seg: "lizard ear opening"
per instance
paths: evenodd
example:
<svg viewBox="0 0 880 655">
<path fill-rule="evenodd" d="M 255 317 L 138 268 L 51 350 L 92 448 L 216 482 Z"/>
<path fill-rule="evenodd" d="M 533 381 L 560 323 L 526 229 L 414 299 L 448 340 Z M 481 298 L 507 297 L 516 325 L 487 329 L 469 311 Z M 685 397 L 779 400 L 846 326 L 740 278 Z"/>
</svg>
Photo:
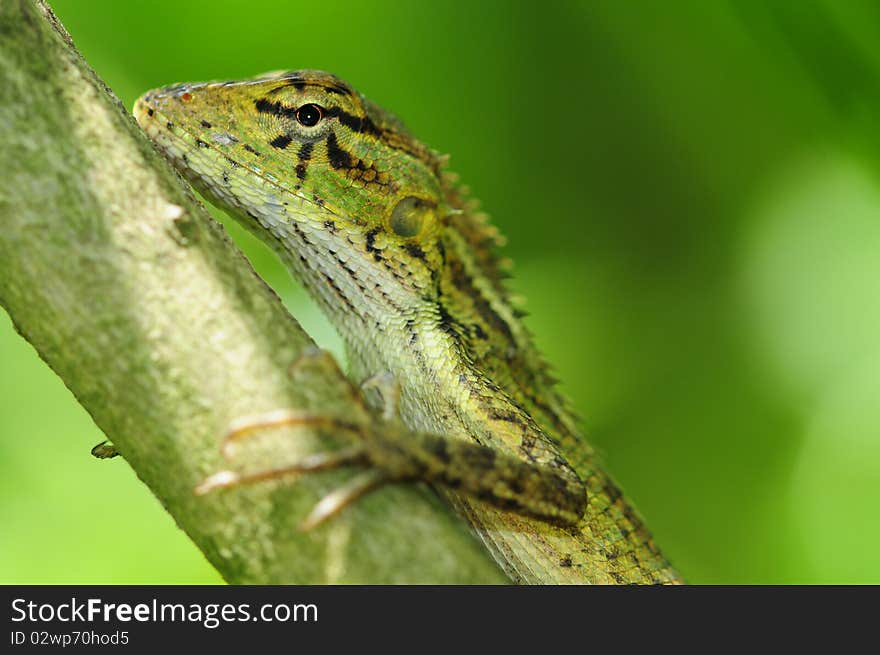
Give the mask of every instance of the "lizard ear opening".
<svg viewBox="0 0 880 655">
<path fill-rule="evenodd" d="M 431 202 L 412 196 L 407 196 L 398 202 L 391 214 L 390 221 L 390 227 L 395 234 L 402 237 L 412 237 L 418 235 L 429 221 L 436 208 Z"/>
</svg>

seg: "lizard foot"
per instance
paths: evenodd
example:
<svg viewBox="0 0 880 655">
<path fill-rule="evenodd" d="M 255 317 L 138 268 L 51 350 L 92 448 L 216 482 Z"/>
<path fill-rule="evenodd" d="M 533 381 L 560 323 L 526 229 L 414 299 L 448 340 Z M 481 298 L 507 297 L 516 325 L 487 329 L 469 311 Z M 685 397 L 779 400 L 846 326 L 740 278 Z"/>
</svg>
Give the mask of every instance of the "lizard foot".
<svg viewBox="0 0 880 655">
<path fill-rule="evenodd" d="M 289 465 L 247 473 L 225 470 L 215 473 L 196 486 L 193 493 L 200 495 L 216 490 L 269 480 L 351 466 L 369 466 L 369 460 L 363 442 L 333 451 L 318 452 L 304 457 Z M 221 452 L 227 460 L 234 458 L 236 445 L 244 439 L 261 430 L 290 426 L 325 427 L 347 432 L 357 432 L 361 427 L 330 416 L 287 410 L 278 410 L 258 416 L 237 420 L 230 427 L 221 444 Z M 388 476 L 377 470 L 370 470 L 357 476 L 344 486 L 332 492 L 320 501 L 300 526 L 301 530 L 308 531 L 332 517 L 360 497 L 389 480 Z"/>
</svg>

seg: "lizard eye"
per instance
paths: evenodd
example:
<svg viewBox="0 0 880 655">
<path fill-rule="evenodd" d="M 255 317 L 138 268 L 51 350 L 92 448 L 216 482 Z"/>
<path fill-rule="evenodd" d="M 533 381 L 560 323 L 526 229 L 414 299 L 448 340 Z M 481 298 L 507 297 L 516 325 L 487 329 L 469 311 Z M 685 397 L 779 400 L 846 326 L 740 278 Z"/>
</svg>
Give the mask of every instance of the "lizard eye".
<svg viewBox="0 0 880 655">
<path fill-rule="evenodd" d="M 323 109 L 319 105 L 313 104 L 305 104 L 298 108 L 295 115 L 298 122 L 305 127 L 312 127 L 318 124 L 323 117 L 324 113 Z"/>
</svg>

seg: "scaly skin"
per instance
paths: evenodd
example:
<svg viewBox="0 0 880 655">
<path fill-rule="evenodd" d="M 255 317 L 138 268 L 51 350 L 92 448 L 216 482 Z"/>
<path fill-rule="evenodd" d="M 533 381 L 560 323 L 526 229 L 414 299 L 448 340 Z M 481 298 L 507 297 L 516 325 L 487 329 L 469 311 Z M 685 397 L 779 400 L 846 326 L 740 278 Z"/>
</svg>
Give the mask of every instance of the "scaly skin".
<svg viewBox="0 0 880 655">
<path fill-rule="evenodd" d="M 598 465 L 505 290 L 503 266 L 494 253 L 501 237 L 444 167 L 444 159 L 413 138 L 398 121 L 333 76 L 317 71 L 294 71 L 242 81 L 176 85 L 149 92 L 136 102 L 135 115 L 145 131 L 197 188 L 272 246 L 322 306 L 346 342 L 354 375 L 362 377 L 391 371 L 400 387 L 399 418 L 424 437 L 405 441 L 374 435 L 366 441 L 368 454 L 353 462 L 382 472 L 381 479 L 417 478 L 433 481 L 467 519 L 513 581 L 529 583 L 670 583 L 681 582 L 620 490 Z"/>
</svg>

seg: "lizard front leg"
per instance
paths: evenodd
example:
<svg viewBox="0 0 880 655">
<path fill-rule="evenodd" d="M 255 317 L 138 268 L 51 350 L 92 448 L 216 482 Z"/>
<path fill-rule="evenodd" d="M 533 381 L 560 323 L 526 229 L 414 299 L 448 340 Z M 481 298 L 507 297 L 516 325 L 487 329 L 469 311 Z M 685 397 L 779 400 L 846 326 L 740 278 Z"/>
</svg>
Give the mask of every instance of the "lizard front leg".
<svg viewBox="0 0 880 655">
<path fill-rule="evenodd" d="M 351 445 L 332 451 L 315 453 L 289 465 L 246 473 L 224 470 L 213 475 L 195 488 L 197 494 L 262 481 L 350 466 L 366 469 L 347 484 L 321 500 L 302 524 L 301 529 L 311 529 L 328 519 L 365 494 L 387 483 L 410 481 L 425 481 L 480 500 L 498 508 L 560 525 L 574 525 L 579 521 L 586 505 L 586 490 L 580 480 L 545 467 L 526 462 L 484 446 L 438 435 L 411 432 L 391 420 L 372 425 L 355 424 L 337 418 L 285 410 L 281 410 L 236 422 L 226 436 L 222 446 L 224 456 L 232 458 L 234 445 L 260 430 L 291 426 L 307 427 L 352 439 Z"/>
</svg>

